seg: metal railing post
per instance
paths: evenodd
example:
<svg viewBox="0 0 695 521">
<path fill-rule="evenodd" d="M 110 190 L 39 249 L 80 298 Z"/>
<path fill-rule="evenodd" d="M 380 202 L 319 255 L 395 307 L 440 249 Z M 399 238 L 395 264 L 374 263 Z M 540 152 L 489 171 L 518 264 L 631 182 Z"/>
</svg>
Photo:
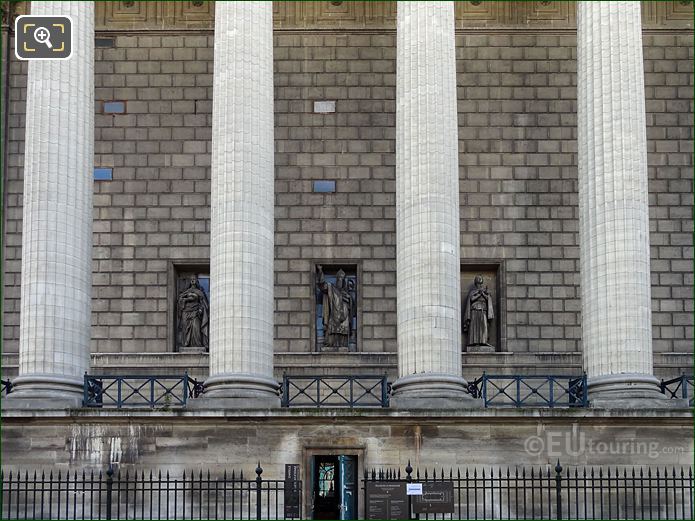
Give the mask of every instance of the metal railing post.
<svg viewBox="0 0 695 521">
<path fill-rule="evenodd" d="M 413 469 L 410 460 L 408 460 L 408 463 L 405 469 L 406 473 L 406 483 L 412 483 L 412 476 L 411 476 Z M 408 519 L 412 519 L 412 496 L 408 494 Z M 365 514 L 366 516 L 366 511 Z"/>
<path fill-rule="evenodd" d="M 184 372 L 183 383 L 183 389 L 182 387 L 183 395 L 183 404 L 184 408 L 187 404 L 188 388 L 188 379 L 189 381 L 188 372 L 186 371 Z"/>
<path fill-rule="evenodd" d="M 284 407 L 289 407 L 289 383 L 287 374 L 283 373 L 282 389 L 281 406 Z"/>
<path fill-rule="evenodd" d="M 106 472 L 107 477 L 106 482 L 106 520 L 112 520 L 112 500 L 113 478 L 114 471 L 111 463 Z"/>
<path fill-rule="evenodd" d="M 556 475 L 555 474 L 556 488 L 556 519 L 561 520 L 562 518 L 562 495 L 561 491 L 562 483 L 561 473 L 562 471 L 562 467 L 558 459 L 555 469 Z"/>
<path fill-rule="evenodd" d="M 86 407 L 88 403 L 88 375 L 86 370 L 84 374 L 83 395 L 83 407 Z"/>
<path fill-rule="evenodd" d="M 484 406 L 486 409 L 488 405 L 487 398 L 487 377 L 485 372 L 483 372 L 482 379 L 482 396 L 483 398 Z"/>
<path fill-rule="evenodd" d="M 258 461 L 258 465 L 255 471 L 257 475 L 256 480 L 256 520 L 261 520 L 262 518 L 261 513 L 262 515 L 261 505 L 262 507 L 262 479 L 261 475 L 263 471 Z"/>
</svg>

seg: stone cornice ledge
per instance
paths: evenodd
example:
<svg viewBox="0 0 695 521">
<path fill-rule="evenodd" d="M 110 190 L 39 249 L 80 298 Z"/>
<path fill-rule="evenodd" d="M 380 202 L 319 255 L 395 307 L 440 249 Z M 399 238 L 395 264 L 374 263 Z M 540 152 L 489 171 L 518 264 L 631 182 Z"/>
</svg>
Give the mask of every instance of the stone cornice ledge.
<svg viewBox="0 0 695 521">
<path fill-rule="evenodd" d="M 67 420 L 73 422 L 83 421 L 112 423 L 124 420 L 131 422 L 179 422 L 191 419 L 214 421 L 225 420 L 279 422 L 308 422 L 329 418 L 336 422 L 412 422 L 456 423 L 464 419 L 468 422 L 500 422 L 575 421 L 605 423 L 611 421 L 650 424 L 654 421 L 679 425 L 692 425 L 693 412 L 690 408 L 614 409 L 563 409 L 529 408 L 519 409 L 501 408 L 449 410 L 441 409 L 407 411 L 403 410 L 379 409 L 302 408 L 254 410 L 212 409 L 179 409 L 167 411 L 137 408 L 121 409 L 98 409 L 84 408 L 80 409 L 46 410 L 12 410 L 2 411 L 2 420 L 9 423 L 50 420 Z"/>
</svg>

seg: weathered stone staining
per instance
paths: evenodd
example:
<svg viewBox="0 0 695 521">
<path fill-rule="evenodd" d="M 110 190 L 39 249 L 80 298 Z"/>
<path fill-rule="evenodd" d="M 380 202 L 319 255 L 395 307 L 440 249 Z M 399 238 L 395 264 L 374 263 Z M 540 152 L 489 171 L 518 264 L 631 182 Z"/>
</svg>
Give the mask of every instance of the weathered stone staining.
<svg viewBox="0 0 695 521">
<path fill-rule="evenodd" d="M 489 344 L 489 323 L 495 318 L 493 301 L 487 286 L 484 286 L 484 280 L 482 275 L 476 275 L 473 284 L 468 293 L 464 307 L 463 326 L 464 333 L 467 333 L 467 350 L 481 352 L 494 351 L 494 347 Z"/>
<path fill-rule="evenodd" d="M 210 377 L 206 381 L 207 388 L 205 405 L 217 407 L 258 408 L 279 406 L 278 384 L 273 378 L 273 343 L 274 175 L 272 2 L 227 2 L 216 5 L 214 59 L 214 90 L 212 128 L 211 235 L 210 273 L 211 277 Z"/>
<path fill-rule="evenodd" d="M 407 2 L 399 4 L 397 16 L 396 218 L 397 224 L 397 303 L 399 379 L 393 385 L 392 405 L 400 408 L 459 407 L 474 401 L 465 391 L 466 384 L 461 371 L 461 307 L 460 284 L 458 142 L 454 24 L 454 2 Z"/>
<path fill-rule="evenodd" d="M 577 9 L 579 205 L 583 357 L 592 403 L 618 406 L 621 400 L 637 406 L 649 403 L 668 404 L 659 390 L 652 366 L 652 345 L 648 188 L 644 82 L 640 3 L 619 1 L 615 2 L 579 2 Z"/>
<path fill-rule="evenodd" d="M 209 305 L 207 297 L 203 291 L 197 278 L 192 275 L 189 287 L 181 292 L 177 298 L 177 326 L 179 338 L 178 346 L 183 349 L 198 348 L 207 351 L 209 344 Z"/>
<path fill-rule="evenodd" d="M 73 26 L 73 54 L 68 60 L 40 60 L 29 62 L 24 172 L 19 376 L 14 380 L 14 390 L 2 406 L 51 408 L 61 404 L 76 407 L 81 401 L 84 374 L 89 368 L 90 359 L 92 284 L 92 180 L 94 145 L 94 2 L 45 1 L 32 5 L 32 15 L 71 15 Z"/>
</svg>

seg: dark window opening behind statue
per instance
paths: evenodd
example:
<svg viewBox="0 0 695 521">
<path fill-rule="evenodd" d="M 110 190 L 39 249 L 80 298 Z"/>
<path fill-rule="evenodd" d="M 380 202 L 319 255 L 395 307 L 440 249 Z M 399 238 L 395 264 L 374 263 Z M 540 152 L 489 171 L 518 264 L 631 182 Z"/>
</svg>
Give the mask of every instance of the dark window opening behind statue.
<svg viewBox="0 0 695 521">
<path fill-rule="evenodd" d="M 180 274 L 177 281 L 176 322 L 176 343 L 178 351 L 208 351 L 209 347 L 209 275 L 205 274 L 186 273 Z"/>
<path fill-rule="evenodd" d="M 316 292 L 315 296 L 316 314 L 316 338 L 317 350 L 324 351 L 357 351 L 357 322 L 356 303 L 357 277 L 354 269 L 347 268 L 347 272 L 341 267 L 326 268 L 325 272 L 322 265 L 316 265 Z"/>
</svg>

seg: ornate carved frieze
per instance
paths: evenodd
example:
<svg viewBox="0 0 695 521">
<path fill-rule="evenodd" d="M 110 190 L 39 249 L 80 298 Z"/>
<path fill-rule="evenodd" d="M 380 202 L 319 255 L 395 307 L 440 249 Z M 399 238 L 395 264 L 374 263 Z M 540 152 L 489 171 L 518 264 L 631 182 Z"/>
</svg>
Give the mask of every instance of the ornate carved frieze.
<svg viewBox="0 0 695 521">
<path fill-rule="evenodd" d="M 272 3 L 275 30 L 292 29 L 380 29 L 395 30 L 396 1 L 331 1 L 311 2 L 277 1 Z M 196 0 L 179 2 L 161 1 L 136 1 L 96 2 L 96 30 L 104 30 L 206 29 L 211 30 L 214 26 L 214 2 Z M 487 28 L 497 28 L 572 29 L 576 27 L 576 4 L 571 1 L 513 1 L 470 0 L 456 2 L 456 29 Z M 687 29 L 693 27 L 693 0 L 642 1 L 642 17 L 644 29 Z M 19 2 L 13 7 L 18 14 L 26 14 L 28 2 Z"/>
</svg>

